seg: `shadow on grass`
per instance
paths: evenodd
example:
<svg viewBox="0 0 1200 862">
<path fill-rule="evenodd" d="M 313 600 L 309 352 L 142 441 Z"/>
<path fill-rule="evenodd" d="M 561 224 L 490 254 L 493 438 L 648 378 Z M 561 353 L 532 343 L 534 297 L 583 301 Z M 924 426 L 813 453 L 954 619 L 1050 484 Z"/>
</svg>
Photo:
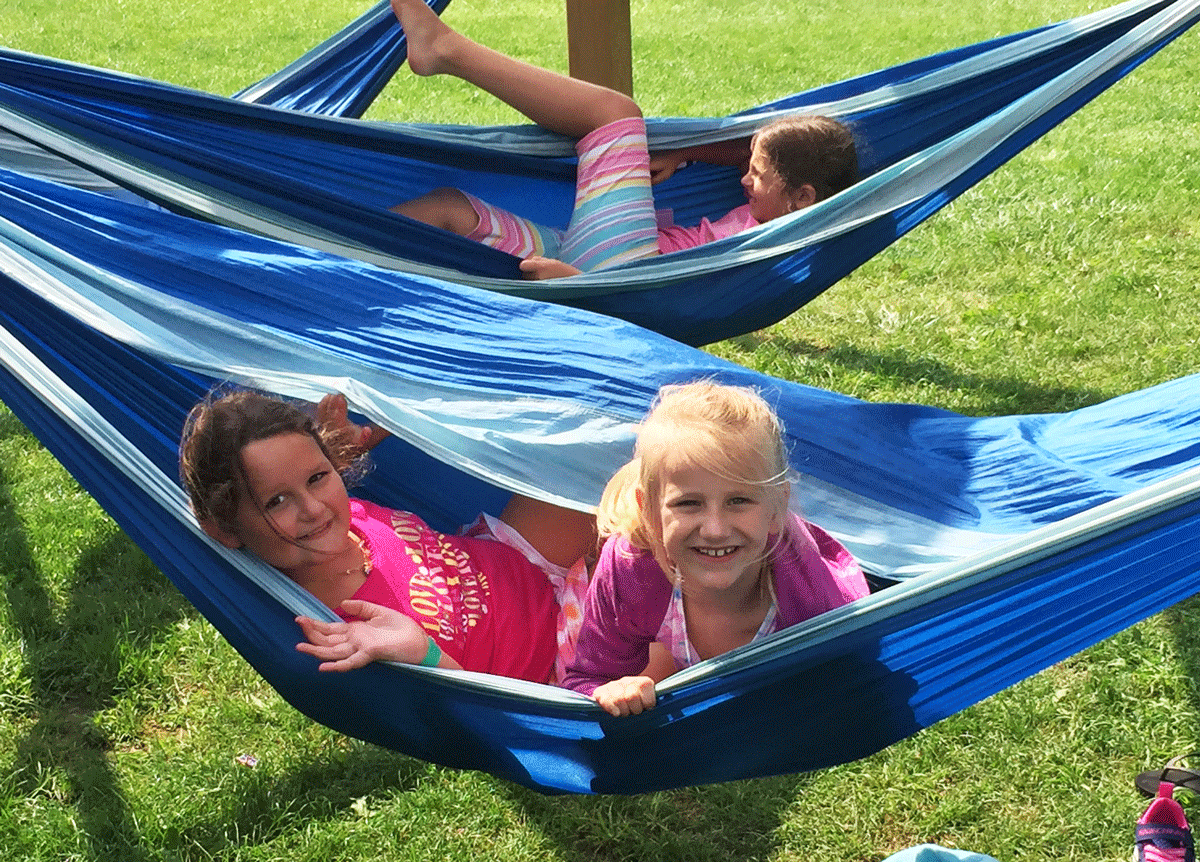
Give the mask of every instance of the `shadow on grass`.
<svg viewBox="0 0 1200 862">
<path fill-rule="evenodd" d="M 978 415 L 1001 415 L 1018 413 L 1065 412 L 1106 400 L 1117 394 L 1084 387 L 1045 387 L 1030 379 L 968 373 L 924 355 L 915 355 L 903 350 L 874 351 L 847 344 L 826 348 L 801 340 L 769 332 L 749 334 L 728 340 L 744 362 L 751 362 L 756 351 L 768 342 L 778 351 L 789 356 L 818 359 L 823 363 L 848 371 L 866 373 L 908 384 L 919 384 L 945 392 L 968 391 L 976 407 L 972 412 Z M 794 379 L 803 380 L 803 374 L 796 374 Z"/>
<path fill-rule="evenodd" d="M 222 792 L 218 805 L 204 819 L 168 836 L 167 844 L 183 858 L 207 858 L 235 848 L 262 845 L 285 836 L 301 834 L 314 823 L 344 817 L 363 797 L 383 797 L 391 793 L 412 791 L 419 786 L 430 767 L 411 758 L 368 744 L 350 750 L 306 759 L 304 763 L 282 774 L 247 773 L 234 789 Z"/>
<path fill-rule="evenodd" d="M 187 604 L 153 569 L 136 548 L 120 534 L 86 551 L 65 583 L 68 594 L 60 612 L 51 596 L 57 591 L 40 571 L 13 503 L 8 480 L 0 466 L 0 532 L 6 552 L 3 588 L 11 619 L 22 639 L 26 668 L 37 710 L 37 721 L 18 744 L 9 771 L 16 789 L 32 796 L 66 779 L 58 795 L 74 807 L 76 825 L 90 847 L 90 858 L 132 860 L 147 859 L 136 826 L 105 754 L 111 745 L 95 722 L 96 715 L 115 703 L 115 694 L 128 682 L 120 679 L 123 655 L 128 641 L 143 642 L 148 633 L 169 625 L 184 613 Z M 6 415 L 0 424 L 0 438 L 27 434 L 15 419 Z M 136 596 L 131 597 L 130 582 L 137 583 Z"/>
<path fill-rule="evenodd" d="M 583 862 L 614 862 L 631 859 L 676 859 L 702 862 L 735 859 L 767 859 L 777 850 L 777 832 L 789 807 L 812 779 L 802 775 L 761 778 L 629 797 L 547 797 L 515 785 L 508 785 L 510 797 L 554 844 L 563 858 Z"/>
<path fill-rule="evenodd" d="M 790 806 L 809 780 L 804 776 L 784 776 L 626 797 L 586 796 L 547 796 L 501 779 L 485 779 L 556 849 L 555 857 L 582 862 L 614 862 L 631 859 L 676 859 L 698 862 L 769 858 L 777 849 L 777 833 Z M 251 776 L 236 789 L 223 794 L 224 805 L 169 839 L 170 847 L 186 859 L 196 855 L 207 859 L 238 847 L 264 845 L 287 836 L 300 834 L 313 823 L 343 817 L 364 797 L 381 798 L 418 789 L 437 767 L 366 743 L 352 751 L 309 760 L 285 774 Z"/>
</svg>

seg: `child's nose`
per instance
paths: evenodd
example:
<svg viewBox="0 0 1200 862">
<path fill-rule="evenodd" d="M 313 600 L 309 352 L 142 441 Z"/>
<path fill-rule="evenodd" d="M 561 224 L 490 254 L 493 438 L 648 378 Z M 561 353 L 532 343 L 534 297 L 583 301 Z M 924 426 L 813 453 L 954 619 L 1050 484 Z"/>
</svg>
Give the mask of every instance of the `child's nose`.
<svg viewBox="0 0 1200 862">
<path fill-rule="evenodd" d="M 719 538 L 726 536 L 726 528 L 725 519 L 722 512 L 717 507 L 707 511 L 701 523 L 701 532 L 702 536 L 707 537 Z"/>
<path fill-rule="evenodd" d="M 324 503 L 311 493 L 306 493 L 302 499 L 302 508 L 306 517 L 318 517 L 324 509 Z"/>
</svg>

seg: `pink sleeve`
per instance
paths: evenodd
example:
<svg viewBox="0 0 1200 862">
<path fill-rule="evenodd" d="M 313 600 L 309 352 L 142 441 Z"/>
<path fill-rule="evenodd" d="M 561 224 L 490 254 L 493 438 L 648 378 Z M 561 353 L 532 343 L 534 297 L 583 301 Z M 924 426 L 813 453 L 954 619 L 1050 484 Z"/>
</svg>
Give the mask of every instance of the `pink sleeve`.
<svg viewBox="0 0 1200 862">
<path fill-rule="evenodd" d="M 787 530 L 787 538 L 775 558 L 775 578 L 781 625 L 786 627 L 846 604 L 869 593 L 869 588 L 860 567 L 846 548 L 822 529 L 793 515 Z"/>
<path fill-rule="evenodd" d="M 584 608 L 584 615 L 574 658 L 562 683 L 564 687 L 588 695 L 608 681 L 639 674 L 646 668 L 649 658 L 649 647 L 661 626 L 671 586 L 652 556 L 636 549 L 619 537 L 610 537 L 605 543 L 588 588 Z"/>
</svg>

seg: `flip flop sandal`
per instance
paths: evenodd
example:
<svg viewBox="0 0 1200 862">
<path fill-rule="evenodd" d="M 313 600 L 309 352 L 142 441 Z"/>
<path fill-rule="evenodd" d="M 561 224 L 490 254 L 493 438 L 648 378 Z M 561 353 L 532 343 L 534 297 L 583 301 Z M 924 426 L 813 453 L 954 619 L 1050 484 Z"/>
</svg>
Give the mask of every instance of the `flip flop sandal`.
<svg viewBox="0 0 1200 862">
<path fill-rule="evenodd" d="M 1158 793 L 1159 785 L 1164 782 L 1200 795 L 1200 770 L 1189 768 L 1182 765 L 1185 760 L 1200 758 L 1200 750 L 1187 755 L 1178 756 L 1169 760 L 1162 770 L 1149 770 L 1138 775 L 1135 781 L 1138 790 L 1146 797 L 1152 797 Z"/>
</svg>

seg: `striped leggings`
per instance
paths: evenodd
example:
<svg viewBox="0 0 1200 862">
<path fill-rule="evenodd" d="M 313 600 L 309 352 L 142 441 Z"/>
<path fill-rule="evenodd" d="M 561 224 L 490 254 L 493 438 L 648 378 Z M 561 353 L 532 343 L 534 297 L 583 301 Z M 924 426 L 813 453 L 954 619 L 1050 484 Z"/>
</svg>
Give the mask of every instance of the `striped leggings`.
<svg viewBox="0 0 1200 862">
<path fill-rule="evenodd" d="M 574 210 L 567 229 L 550 228 L 487 203 L 471 195 L 466 194 L 479 216 L 479 224 L 469 238 L 522 258 L 535 254 L 561 260 L 586 272 L 659 254 L 657 225 L 649 174 L 649 159 L 644 119 L 635 116 L 616 121 L 591 132 L 577 143 L 578 162 Z"/>
</svg>

